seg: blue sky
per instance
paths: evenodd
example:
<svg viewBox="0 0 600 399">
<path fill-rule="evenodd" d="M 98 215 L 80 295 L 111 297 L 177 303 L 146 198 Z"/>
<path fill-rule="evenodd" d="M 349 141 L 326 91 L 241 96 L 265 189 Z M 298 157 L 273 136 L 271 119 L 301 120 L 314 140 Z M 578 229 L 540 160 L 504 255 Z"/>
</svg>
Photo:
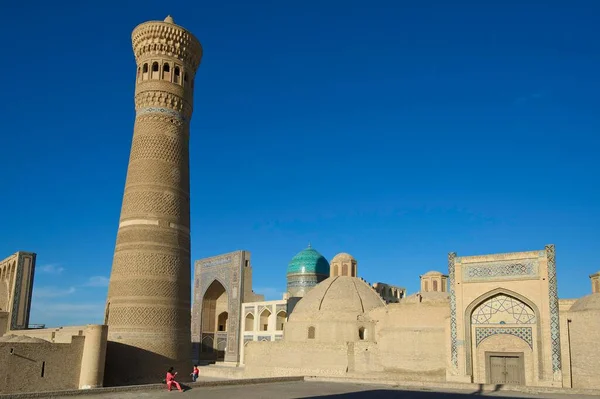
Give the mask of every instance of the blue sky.
<svg viewBox="0 0 600 399">
<path fill-rule="evenodd" d="M 577 297 L 590 293 L 588 275 L 598 270 L 600 210 L 599 172 L 600 92 L 600 4 L 593 1 L 319 1 L 202 1 L 178 2 L 125 0 L 117 2 L 19 2 L 6 7 L 0 32 L 5 38 L 0 72 L 3 79 L 0 120 L 3 165 L 0 169 L 0 258 L 22 249 L 39 254 L 31 322 L 52 325 L 101 322 L 112 259 L 134 122 L 133 98 L 135 67 L 130 40 L 131 30 L 139 23 L 172 14 L 176 22 L 193 32 L 204 45 L 204 57 L 196 78 L 195 108 L 191 129 L 191 196 L 193 260 L 242 248 L 252 252 L 255 289 L 276 300 L 285 289 L 286 263 L 309 242 L 329 259 L 342 250 L 357 257 L 360 277 L 407 287 L 410 293 L 418 290 L 418 275 L 432 269 L 447 271 L 447 252 L 468 255 L 540 249 L 548 243 L 556 244 L 560 297 Z"/>
</svg>

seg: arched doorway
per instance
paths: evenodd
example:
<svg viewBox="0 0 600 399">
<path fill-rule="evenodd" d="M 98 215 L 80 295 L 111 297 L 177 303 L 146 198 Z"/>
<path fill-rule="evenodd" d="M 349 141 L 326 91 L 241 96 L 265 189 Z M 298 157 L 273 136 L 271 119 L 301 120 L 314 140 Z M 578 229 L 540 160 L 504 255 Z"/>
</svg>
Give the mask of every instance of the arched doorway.
<svg viewBox="0 0 600 399">
<path fill-rule="evenodd" d="M 226 289 L 218 280 L 214 280 L 209 286 L 204 295 L 202 302 L 201 329 L 202 335 L 200 359 L 207 360 L 224 360 L 225 350 L 227 346 L 227 329 L 229 309 L 228 296 Z"/>
<path fill-rule="evenodd" d="M 489 383 L 507 385 L 525 385 L 535 380 L 538 370 L 537 353 L 539 349 L 536 338 L 540 333 L 539 324 L 539 313 L 536 306 L 526 298 L 514 292 L 502 289 L 496 289 L 478 298 L 467 307 L 465 312 L 466 332 L 466 342 L 467 367 L 471 370 L 474 383 Z"/>
</svg>

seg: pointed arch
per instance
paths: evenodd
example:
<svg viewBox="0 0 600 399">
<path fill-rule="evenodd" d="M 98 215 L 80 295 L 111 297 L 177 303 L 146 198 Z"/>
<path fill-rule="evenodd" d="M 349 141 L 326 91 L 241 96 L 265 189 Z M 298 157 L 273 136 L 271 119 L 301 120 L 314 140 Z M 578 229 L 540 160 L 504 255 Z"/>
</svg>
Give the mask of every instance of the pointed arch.
<svg viewBox="0 0 600 399">
<path fill-rule="evenodd" d="M 214 341 L 212 337 L 210 336 L 206 336 L 202 339 L 201 352 L 209 353 L 213 353 L 214 351 Z"/>
<path fill-rule="evenodd" d="M 272 313 L 271 312 L 268 308 L 266 308 L 261 311 L 260 316 L 260 321 L 259 330 L 262 331 L 268 331 L 269 329 L 269 319 Z"/>
<path fill-rule="evenodd" d="M 284 325 L 287 318 L 287 312 L 284 310 L 279 310 L 281 311 L 277 312 L 276 319 L 276 330 L 281 331 L 283 330 Z"/>
<path fill-rule="evenodd" d="M 245 317 L 244 327 L 244 331 L 254 331 L 254 322 L 255 320 L 254 315 L 252 312 L 248 312 Z"/>
<path fill-rule="evenodd" d="M 217 325 L 217 331 L 223 332 L 228 331 L 228 313 L 227 311 L 223 311 L 218 315 L 217 320 L 218 320 Z"/>
<path fill-rule="evenodd" d="M 202 333 L 214 333 L 218 331 L 219 325 L 219 318 L 223 311 L 228 311 L 229 309 L 228 292 L 225 286 L 217 279 L 214 279 L 205 289 L 202 296 L 202 306 L 201 329 Z"/>
<path fill-rule="evenodd" d="M 536 321 L 535 324 L 537 333 L 534 342 L 534 350 L 540 351 L 541 345 L 541 329 L 539 325 L 541 319 L 538 307 L 530 300 L 524 296 L 514 291 L 502 287 L 498 287 L 481 295 L 474 300 L 465 308 L 464 319 L 465 344 L 466 360 L 466 374 L 473 376 L 472 345 L 473 338 L 471 332 L 472 320 L 471 318 L 475 308 L 492 298 L 499 295 L 504 295 L 515 298 L 530 307 L 534 312 Z M 538 356 L 538 366 L 540 375 L 543 375 L 543 365 L 542 356 Z"/>
</svg>

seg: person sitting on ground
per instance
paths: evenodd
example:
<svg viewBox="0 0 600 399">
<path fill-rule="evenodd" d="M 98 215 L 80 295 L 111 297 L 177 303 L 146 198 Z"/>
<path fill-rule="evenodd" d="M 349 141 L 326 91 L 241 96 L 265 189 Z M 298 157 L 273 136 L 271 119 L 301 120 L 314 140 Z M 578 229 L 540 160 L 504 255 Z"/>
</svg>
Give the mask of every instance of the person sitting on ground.
<svg viewBox="0 0 600 399">
<path fill-rule="evenodd" d="M 191 374 L 193 382 L 196 382 L 198 378 L 199 374 L 199 369 L 197 365 L 194 365 L 193 370 L 193 372 Z"/>
<path fill-rule="evenodd" d="M 173 390 L 172 389 L 172 385 L 176 385 L 175 386 L 180 392 L 184 392 L 183 391 L 179 383 L 175 380 L 175 376 L 177 375 L 177 372 L 174 372 L 174 368 L 170 367 L 167 372 L 166 377 L 166 382 L 168 390 L 169 391 Z"/>
</svg>

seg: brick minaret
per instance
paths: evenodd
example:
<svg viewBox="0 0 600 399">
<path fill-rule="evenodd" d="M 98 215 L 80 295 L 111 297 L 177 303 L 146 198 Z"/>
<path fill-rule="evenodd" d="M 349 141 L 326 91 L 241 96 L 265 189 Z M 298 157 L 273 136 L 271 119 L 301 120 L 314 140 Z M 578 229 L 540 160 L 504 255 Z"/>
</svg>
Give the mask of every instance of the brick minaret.
<svg viewBox="0 0 600 399">
<path fill-rule="evenodd" d="M 109 325 L 109 338 L 105 385 L 116 385 L 160 381 L 168 367 L 173 366 L 185 373 L 191 365 L 190 312 L 190 274 L 189 129 L 193 105 L 194 78 L 202 56 L 202 49 L 198 40 L 188 31 L 174 23 L 169 15 L 164 21 L 150 21 L 137 26 L 132 33 L 132 41 L 137 67 L 135 95 L 136 118 L 106 307 L 105 323 Z"/>
</svg>

